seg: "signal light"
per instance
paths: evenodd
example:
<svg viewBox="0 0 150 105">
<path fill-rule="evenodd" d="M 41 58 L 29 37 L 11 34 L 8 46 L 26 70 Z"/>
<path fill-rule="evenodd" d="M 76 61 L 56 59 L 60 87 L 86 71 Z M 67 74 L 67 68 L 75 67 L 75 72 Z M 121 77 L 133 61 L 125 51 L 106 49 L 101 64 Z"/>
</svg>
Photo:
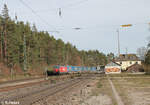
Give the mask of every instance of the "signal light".
<svg viewBox="0 0 150 105">
<path fill-rule="evenodd" d="M 125 25 L 121 25 L 121 27 L 131 27 L 133 25 L 131 24 L 127 24 Z"/>
</svg>

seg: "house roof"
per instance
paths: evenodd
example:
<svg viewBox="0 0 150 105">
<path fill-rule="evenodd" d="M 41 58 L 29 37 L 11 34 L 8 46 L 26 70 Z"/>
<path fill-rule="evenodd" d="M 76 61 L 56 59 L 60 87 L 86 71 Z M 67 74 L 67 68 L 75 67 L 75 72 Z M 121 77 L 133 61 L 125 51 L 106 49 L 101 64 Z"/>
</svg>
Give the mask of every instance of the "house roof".
<svg viewBox="0 0 150 105">
<path fill-rule="evenodd" d="M 121 65 L 113 61 L 111 61 L 105 66 L 121 66 Z"/>
<path fill-rule="evenodd" d="M 143 65 L 135 64 L 133 65 L 132 65 L 128 67 L 127 68 L 127 72 L 139 72 L 144 70 L 142 66 Z"/>
<path fill-rule="evenodd" d="M 135 55 L 137 54 L 120 54 L 119 57 L 115 58 L 115 61 L 140 61 L 140 59 Z"/>
<path fill-rule="evenodd" d="M 142 66 L 136 63 L 126 68 L 129 69 L 135 67 L 142 68 Z"/>
</svg>

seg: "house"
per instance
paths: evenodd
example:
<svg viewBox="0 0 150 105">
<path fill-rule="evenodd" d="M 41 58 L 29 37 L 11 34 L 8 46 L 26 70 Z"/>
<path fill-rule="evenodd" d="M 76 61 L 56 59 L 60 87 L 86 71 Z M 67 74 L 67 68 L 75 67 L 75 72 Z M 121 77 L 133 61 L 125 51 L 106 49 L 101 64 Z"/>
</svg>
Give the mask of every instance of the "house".
<svg viewBox="0 0 150 105">
<path fill-rule="evenodd" d="M 116 62 L 111 61 L 111 62 L 106 65 L 105 66 L 105 74 L 116 73 L 121 73 L 121 65 L 116 63 Z"/>
<path fill-rule="evenodd" d="M 144 70 L 142 66 L 143 65 L 136 64 L 134 64 L 128 67 L 127 68 L 127 72 L 133 72 L 131 73 L 136 72 L 144 72 Z"/>
<path fill-rule="evenodd" d="M 141 60 L 135 55 L 137 54 L 120 54 L 118 58 L 115 59 L 115 62 L 121 65 L 121 69 L 124 70 L 128 69 L 126 68 L 132 65 L 137 64 L 141 65 Z"/>
</svg>

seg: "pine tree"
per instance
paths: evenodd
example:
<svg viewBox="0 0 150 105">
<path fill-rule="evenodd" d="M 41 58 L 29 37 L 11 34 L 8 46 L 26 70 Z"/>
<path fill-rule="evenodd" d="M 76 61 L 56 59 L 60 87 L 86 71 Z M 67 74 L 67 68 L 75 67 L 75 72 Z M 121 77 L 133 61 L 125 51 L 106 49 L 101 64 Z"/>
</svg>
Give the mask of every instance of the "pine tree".
<svg viewBox="0 0 150 105">
<path fill-rule="evenodd" d="M 79 65 L 86 66 L 94 66 L 106 64 L 107 60 L 106 55 L 102 53 L 97 50 L 93 50 L 85 51 L 86 50 L 79 51 L 75 46 L 70 43 L 66 43 L 62 40 L 61 39 L 57 39 L 57 40 L 47 32 L 39 31 L 37 29 L 35 25 L 35 24 L 31 27 L 29 23 L 28 22 L 26 23 L 17 21 L 17 22 L 11 20 L 8 13 L 8 9 L 6 4 L 5 4 L 3 9 L 2 14 L 0 17 L 0 51 L 1 49 L 0 54 L 1 59 L 5 59 L 1 61 L 3 62 L 6 61 L 8 66 L 9 65 L 16 65 L 22 68 L 23 71 L 25 58 L 25 52 L 24 52 L 26 49 L 26 61 L 27 69 L 33 69 L 38 68 L 38 69 L 42 67 L 42 64 L 49 65 L 51 65 L 50 66 L 59 64 L 60 65 L 66 65 L 81 66 Z M 26 47 L 23 46 L 25 46 L 24 41 L 24 36 L 25 34 L 26 43 Z"/>
<path fill-rule="evenodd" d="M 2 17 L 6 23 L 10 18 L 9 15 L 8 11 L 9 12 L 8 8 L 6 4 L 4 4 L 4 7 L 2 11 Z"/>
<path fill-rule="evenodd" d="M 1 37 L 3 45 L 2 43 L 3 46 L 2 47 L 3 52 L 2 50 L 3 54 L 3 57 L 6 62 L 8 61 L 7 48 L 7 36 L 8 38 L 7 34 L 8 30 L 7 31 L 8 25 L 8 23 L 10 19 L 8 12 L 8 9 L 6 4 L 4 4 L 4 7 L 2 11 L 2 36 Z"/>
</svg>

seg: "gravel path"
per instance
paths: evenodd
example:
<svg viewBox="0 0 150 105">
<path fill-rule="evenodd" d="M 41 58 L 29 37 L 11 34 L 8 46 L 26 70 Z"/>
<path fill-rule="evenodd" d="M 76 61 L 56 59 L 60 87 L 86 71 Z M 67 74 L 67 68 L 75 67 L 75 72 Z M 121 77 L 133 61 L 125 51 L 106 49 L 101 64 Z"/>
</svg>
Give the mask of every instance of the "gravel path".
<svg viewBox="0 0 150 105">
<path fill-rule="evenodd" d="M 85 102 L 80 105 L 112 105 L 112 103 L 110 97 L 107 97 L 109 96 L 102 94 L 97 95 L 99 96 L 93 96 L 85 101 Z"/>
<path fill-rule="evenodd" d="M 113 93 L 116 99 L 117 104 L 120 105 L 124 105 L 124 104 L 121 99 L 119 95 L 118 94 L 118 93 L 115 88 L 112 82 L 108 76 L 108 80 L 112 88 Z"/>
</svg>

